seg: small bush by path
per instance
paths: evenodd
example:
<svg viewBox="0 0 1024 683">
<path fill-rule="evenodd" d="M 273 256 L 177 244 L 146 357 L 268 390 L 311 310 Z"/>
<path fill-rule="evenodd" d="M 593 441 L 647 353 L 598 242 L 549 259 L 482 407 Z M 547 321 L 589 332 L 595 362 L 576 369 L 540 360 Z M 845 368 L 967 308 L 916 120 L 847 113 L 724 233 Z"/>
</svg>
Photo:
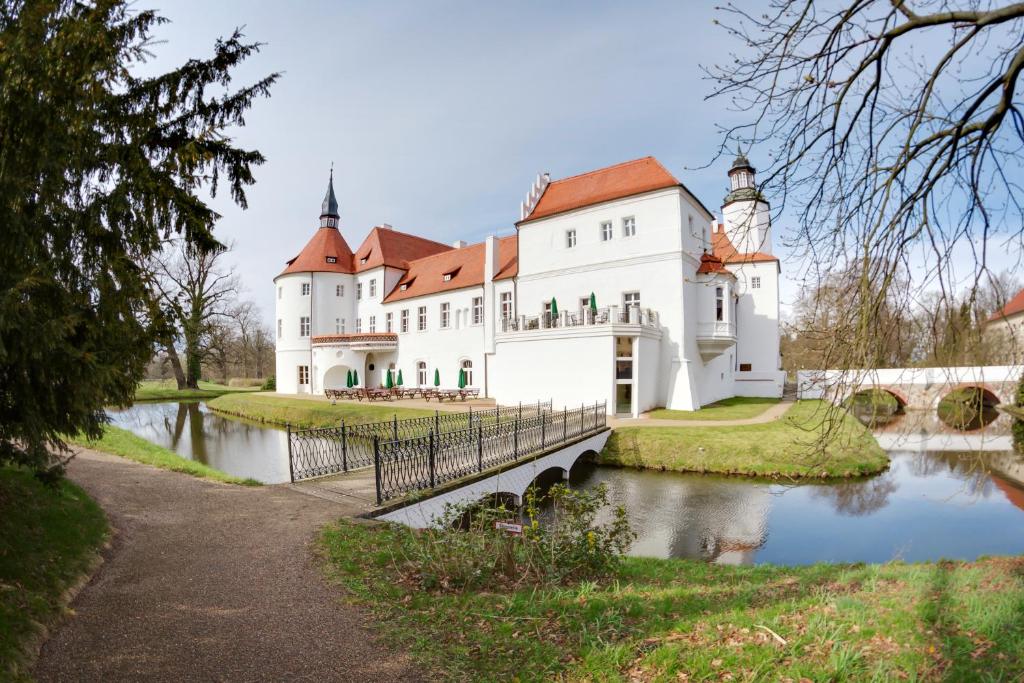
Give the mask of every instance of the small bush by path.
<svg viewBox="0 0 1024 683">
<path fill-rule="evenodd" d="M 606 579 L 510 587 L 500 582 L 464 591 L 426 590 L 409 576 L 420 534 L 402 527 L 341 522 L 325 529 L 320 542 L 328 576 L 345 585 L 353 599 L 372 609 L 387 637 L 409 650 L 429 668 L 444 671 L 446 681 L 523 681 L 830 680 L 834 681 L 889 680 L 951 681 L 1017 680 L 1024 676 L 1024 558 L 993 558 L 971 563 L 727 567 L 691 561 L 624 558 Z"/>
<path fill-rule="evenodd" d="M 663 408 L 655 409 L 648 414 L 651 419 L 670 419 L 684 421 L 722 420 L 734 420 L 754 418 L 762 414 L 771 407 L 779 403 L 781 399 L 771 398 L 743 397 L 732 397 L 704 406 L 700 410 L 694 411 L 671 410 Z"/>
<path fill-rule="evenodd" d="M 333 405 L 326 401 L 284 397 L 265 394 L 227 394 L 208 402 L 207 406 L 213 411 L 231 416 L 283 426 L 288 423 L 297 428 L 338 426 L 342 420 L 352 423 L 372 422 L 390 419 L 396 415 L 400 419 L 434 415 L 433 411 L 401 407 L 385 404 L 358 403 L 341 401 Z"/>
<path fill-rule="evenodd" d="M 887 469 L 889 460 L 868 429 L 852 416 L 839 409 L 829 411 L 821 401 L 802 401 L 793 405 L 781 419 L 763 424 L 721 427 L 624 427 L 615 429 L 605 448 L 598 457 L 599 464 L 690 472 L 791 477 L 840 477 L 873 474 Z M 815 442 L 824 430 L 831 427 L 832 439 L 820 449 Z"/>
<path fill-rule="evenodd" d="M 214 398 L 228 393 L 258 391 L 260 386 L 231 386 L 203 381 L 198 382 L 199 389 L 188 389 L 178 390 L 175 380 L 143 380 L 138 386 L 135 396 L 135 401 L 161 401 Z"/>
<path fill-rule="evenodd" d="M 185 458 L 170 450 L 141 438 L 129 431 L 107 424 L 102 438 L 94 442 L 80 436 L 72 437 L 68 441 L 84 447 L 120 456 L 142 463 L 173 471 L 227 483 L 260 487 L 261 483 L 253 479 L 233 476 L 199 462 Z"/>
<path fill-rule="evenodd" d="M 67 591 L 89 572 L 97 559 L 97 551 L 107 536 L 107 521 L 99 506 L 80 488 L 66 479 L 48 486 L 21 469 L 0 466 L 0 680 L 29 681 L 27 666 L 46 629 L 59 619 L 65 607 Z"/>
</svg>

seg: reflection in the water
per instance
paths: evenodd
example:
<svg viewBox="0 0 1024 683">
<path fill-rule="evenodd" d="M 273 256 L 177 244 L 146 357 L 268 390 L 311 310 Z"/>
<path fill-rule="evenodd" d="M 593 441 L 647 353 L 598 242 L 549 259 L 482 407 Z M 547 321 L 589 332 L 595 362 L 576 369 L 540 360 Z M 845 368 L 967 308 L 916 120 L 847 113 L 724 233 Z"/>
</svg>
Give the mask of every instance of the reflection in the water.
<svg viewBox="0 0 1024 683">
<path fill-rule="evenodd" d="M 972 559 L 985 554 L 1014 554 L 1024 552 L 1024 457 L 1007 450 L 1005 425 L 968 435 L 941 425 L 934 413 L 919 419 L 911 414 L 881 431 L 880 442 L 888 437 L 892 467 L 877 477 L 831 483 L 816 482 L 795 486 L 721 477 L 650 472 L 577 465 L 570 480 L 576 487 L 607 483 L 612 501 L 625 507 L 639 538 L 630 551 L 635 555 L 690 558 L 722 563 L 761 563 L 799 564 L 825 561 L 876 562 L 898 559 L 917 561 L 950 558 Z"/>
<path fill-rule="evenodd" d="M 204 463 L 235 476 L 250 477 L 265 483 L 278 483 L 288 480 L 287 437 L 283 431 L 234 419 L 223 418 L 206 410 L 205 404 L 195 401 L 139 403 L 126 410 L 109 410 L 112 424 L 130 431 L 152 442 L 174 451 L 184 457 Z"/>
</svg>

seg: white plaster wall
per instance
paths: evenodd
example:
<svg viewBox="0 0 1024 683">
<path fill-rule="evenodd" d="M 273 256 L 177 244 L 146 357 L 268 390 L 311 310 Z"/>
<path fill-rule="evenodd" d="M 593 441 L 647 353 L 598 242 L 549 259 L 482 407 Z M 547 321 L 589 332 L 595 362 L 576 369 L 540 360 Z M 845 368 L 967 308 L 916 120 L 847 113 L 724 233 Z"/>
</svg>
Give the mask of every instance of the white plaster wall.
<svg viewBox="0 0 1024 683">
<path fill-rule="evenodd" d="M 770 210 L 768 204 L 762 201 L 737 201 L 724 206 L 722 210 L 726 233 L 732 243 L 739 252 L 746 253 L 757 252 L 772 253 L 770 222 Z"/>
<path fill-rule="evenodd" d="M 409 309 L 409 333 L 399 333 L 396 369 L 401 368 L 406 386 L 416 386 L 416 363 L 421 360 L 427 362 L 429 386 L 433 386 L 434 368 L 440 369 L 442 388 L 457 388 L 459 366 L 462 360 L 471 360 L 473 364 L 473 387 L 482 389 L 484 380 L 484 324 L 472 324 L 471 317 L 472 298 L 483 296 L 483 287 L 472 287 L 408 299 L 382 305 L 378 329 L 383 330 L 383 313 L 393 312 L 396 332 L 400 329 L 401 310 Z M 440 328 L 440 305 L 444 301 L 451 305 L 450 328 Z M 419 306 L 427 306 L 427 330 L 417 331 L 417 310 Z M 485 318 L 489 313 L 485 307 Z"/>
<path fill-rule="evenodd" d="M 773 261 L 729 266 L 736 276 L 739 299 L 736 312 L 737 336 L 737 353 L 738 363 L 750 363 L 753 372 L 766 372 L 778 370 L 781 366 L 779 354 L 779 282 L 778 265 Z M 755 276 L 760 277 L 760 289 L 751 288 L 751 278 Z"/>
<path fill-rule="evenodd" d="M 637 379 L 634 400 L 637 412 L 641 413 L 663 405 L 663 401 L 659 379 L 661 373 L 660 340 L 641 336 L 634 343 L 638 345 L 634 363 L 634 375 Z"/>
<path fill-rule="evenodd" d="M 499 336 L 496 341 L 496 352 L 490 367 L 493 392 L 499 404 L 511 405 L 551 399 L 555 408 L 608 401 L 608 412 L 614 412 L 614 338 L 610 327 L 602 328 L 570 328 L 563 330 L 542 330 Z"/>
<path fill-rule="evenodd" d="M 298 365 L 311 365 L 310 338 L 300 336 L 300 317 L 311 316 L 311 297 L 301 295 L 301 284 L 311 282 L 310 273 L 297 273 L 279 276 L 275 282 L 275 318 L 273 331 L 276 341 L 276 373 L 277 391 L 284 393 L 299 393 L 297 370 Z M 277 335 L 279 319 L 281 334 Z"/>
</svg>

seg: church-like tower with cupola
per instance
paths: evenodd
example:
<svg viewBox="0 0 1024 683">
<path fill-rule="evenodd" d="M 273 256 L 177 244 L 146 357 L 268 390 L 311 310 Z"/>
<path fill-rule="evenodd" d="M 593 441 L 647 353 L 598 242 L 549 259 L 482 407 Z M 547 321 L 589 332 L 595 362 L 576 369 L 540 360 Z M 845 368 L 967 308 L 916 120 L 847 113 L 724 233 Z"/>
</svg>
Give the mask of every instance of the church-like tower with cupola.
<svg viewBox="0 0 1024 683">
<path fill-rule="evenodd" d="M 728 174 L 731 189 L 723 200 L 722 210 L 726 235 L 738 252 L 772 254 L 770 206 L 757 188 L 755 176 L 756 170 L 750 163 L 745 154 L 738 150 Z"/>
</svg>

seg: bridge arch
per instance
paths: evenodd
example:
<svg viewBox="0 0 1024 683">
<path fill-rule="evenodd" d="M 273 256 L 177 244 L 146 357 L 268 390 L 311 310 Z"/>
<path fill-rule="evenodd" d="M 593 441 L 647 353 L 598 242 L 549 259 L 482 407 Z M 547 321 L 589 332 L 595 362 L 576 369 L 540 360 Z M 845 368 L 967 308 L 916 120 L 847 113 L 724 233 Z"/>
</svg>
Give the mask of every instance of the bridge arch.
<svg viewBox="0 0 1024 683">
<path fill-rule="evenodd" d="M 999 414 L 996 408 L 1001 402 L 1000 396 L 993 388 L 981 383 L 964 383 L 938 393 L 935 404 L 935 410 L 940 420 L 949 426 L 961 431 L 970 431 L 984 427 L 997 419 Z"/>
<path fill-rule="evenodd" d="M 986 405 L 994 407 L 1004 402 L 1003 398 L 997 388 L 985 383 L 976 383 L 968 382 L 949 387 L 944 390 L 937 393 L 934 399 L 934 407 L 938 407 L 941 402 L 946 399 L 959 392 L 967 392 L 974 391 L 978 393 L 982 402 Z"/>
</svg>

